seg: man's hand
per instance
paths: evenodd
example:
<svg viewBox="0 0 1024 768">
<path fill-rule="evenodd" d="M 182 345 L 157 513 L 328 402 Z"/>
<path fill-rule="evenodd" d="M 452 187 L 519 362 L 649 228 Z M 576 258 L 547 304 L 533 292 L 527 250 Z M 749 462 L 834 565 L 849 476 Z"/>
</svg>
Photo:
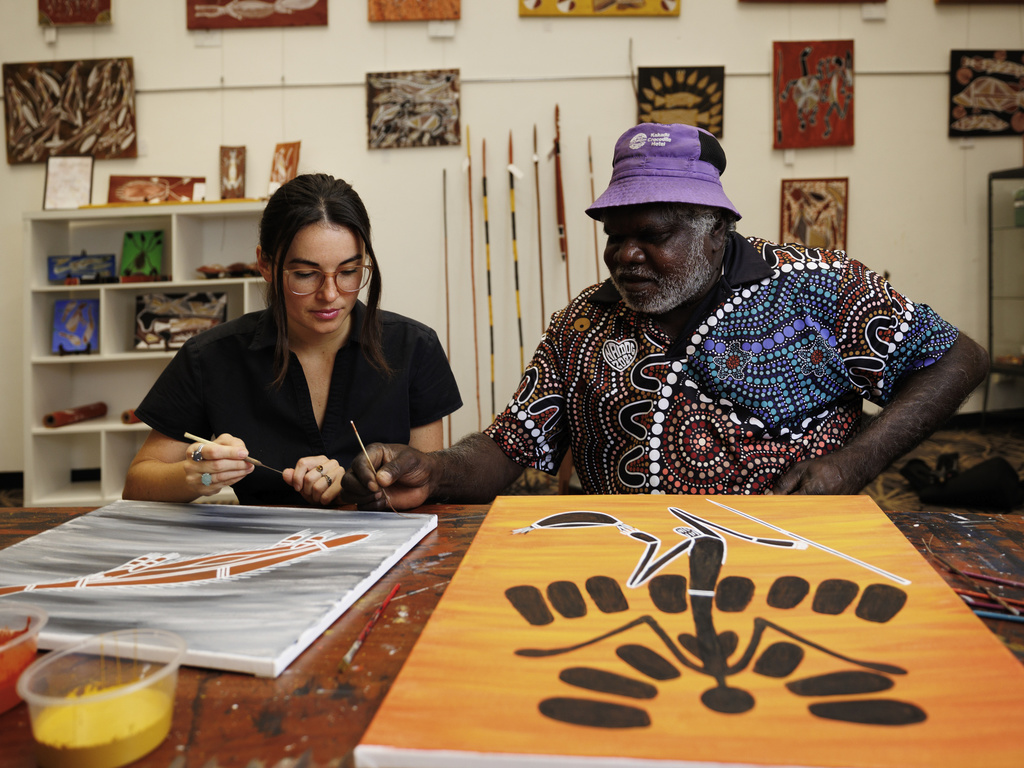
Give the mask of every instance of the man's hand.
<svg viewBox="0 0 1024 768">
<path fill-rule="evenodd" d="M 853 462 L 845 462 L 842 449 L 832 454 L 795 464 L 778 480 L 770 494 L 781 495 L 848 495 L 857 494 L 872 478 L 866 478 L 852 466 Z"/>
<path fill-rule="evenodd" d="M 892 462 L 912 449 L 945 423 L 988 372 L 988 353 L 962 332 L 952 347 L 935 363 L 908 375 L 901 384 L 892 402 L 843 448 L 823 457 L 797 463 L 777 481 L 773 494 L 856 494 Z"/>
<path fill-rule="evenodd" d="M 361 509 L 387 510 L 392 507 L 396 510 L 411 509 L 424 504 L 431 494 L 430 482 L 436 463 L 429 455 L 405 445 L 372 443 L 365 449 L 373 466 L 364 455 L 358 454 L 341 481 L 342 496 L 347 503 L 354 503 Z"/>
<path fill-rule="evenodd" d="M 470 503 L 487 503 L 522 474 L 523 468 L 507 457 L 492 439 L 481 433 L 471 433 L 448 449 L 425 453 L 405 445 L 372 443 L 366 449 L 367 456 L 358 455 L 342 480 L 343 497 L 347 503 L 354 503 L 361 509 L 410 509 L 431 501 Z"/>
</svg>

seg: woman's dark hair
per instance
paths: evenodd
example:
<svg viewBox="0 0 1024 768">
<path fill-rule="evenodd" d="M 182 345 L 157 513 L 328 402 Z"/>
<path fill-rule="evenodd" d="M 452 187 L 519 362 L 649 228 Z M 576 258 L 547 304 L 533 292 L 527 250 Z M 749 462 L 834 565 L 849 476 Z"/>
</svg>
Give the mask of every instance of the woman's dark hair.
<svg viewBox="0 0 1024 768">
<path fill-rule="evenodd" d="M 361 243 L 372 266 L 367 301 L 367 307 L 360 338 L 364 353 L 371 365 L 386 375 L 392 373 L 382 352 L 379 308 L 382 284 L 378 262 L 372 247 L 369 216 L 359 196 L 349 183 L 326 174 L 303 174 L 284 184 L 272 195 L 263 212 L 259 227 L 259 243 L 263 259 L 272 266 L 273 278 L 266 286 L 266 302 L 278 328 L 274 364 L 275 378 L 274 385 L 279 387 L 286 376 L 289 360 L 288 328 L 285 304 L 283 272 L 285 258 L 297 234 L 307 226 L 318 224 L 347 227 Z"/>
</svg>

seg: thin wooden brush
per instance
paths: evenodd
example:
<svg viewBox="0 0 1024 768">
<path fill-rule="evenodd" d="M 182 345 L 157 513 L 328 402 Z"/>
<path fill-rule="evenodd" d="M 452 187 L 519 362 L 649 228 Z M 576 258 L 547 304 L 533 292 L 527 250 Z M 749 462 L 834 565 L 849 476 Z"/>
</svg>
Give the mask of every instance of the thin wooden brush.
<svg viewBox="0 0 1024 768">
<path fill-rule="evenodd" d="M 353 429 L 363 453 L 363 454 L 372 469 L 373 468 L 373 464 L 369 457 L 364 444 L 354 422 L 350 420 L 350 423 Z M 391 503 L 386 491 L 381 486 L 381 491 L 387 504 L 391 511 L 400 514 Z"/>
<path fill-rule="evenodd" d="M 283 475 L 282 470 L 276 469 L 267 465 L 256 459 L 251 457 L 245 457 L 243 460 L 255 466 L 263 468 Z M 212 445 L 217 444 L 212 441 L 199 437 L 187 432 L 183 434 L 186 438 L 198 443 L 205 445 Z"/>
</svg>

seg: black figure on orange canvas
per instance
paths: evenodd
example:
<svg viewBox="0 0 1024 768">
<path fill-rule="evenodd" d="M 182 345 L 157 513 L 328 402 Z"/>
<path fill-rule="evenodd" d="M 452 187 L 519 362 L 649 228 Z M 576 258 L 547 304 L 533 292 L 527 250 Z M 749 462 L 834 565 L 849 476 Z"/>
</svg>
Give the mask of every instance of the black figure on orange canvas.
<svg viewBox="0 0 1024 768">
<path fill-rule="evenodd" d="M 834 721 L 889 726 L 911 725 L 927 719 L 926 713 L 914 703 L 888 698 L 864 696 L 890 690 L 907 669 L 884 662 L 850 657 L 762 616 L 753 616 L 750 639 L 735 661 L 731 661 L 741 642 L 735 630 L 717 631 L 714 612 L 737 613 L 748 609 L 754 600 L 755 582 L 742 574 L 720 578 L 727 551 L 727 536 L 763 546 L 796 550 L 812 547 L 831 553 L 898 584 L 907 585 L 908 580 L 736 510 L 731 511 L 775 530 L 782 538 L 750 536 L 679 509 L 670 507 L 669 512 L 688 524 L 674 529 L 684 540 L 656 558 L 662 542 L 606 513 L 581 511 L 553 514 L 516 533 L 539 529 L 610 527 L 644 545 L 644 551 L 626 585 L 630 589 L 647 584 L 651 601 L 663 616 L 641 615 L 608 632 L 566 647 L 517 649 L 518 656 L 540 658 L 570 653 L 645 626 L 656 636 L 655 649 L 643 643 L 619 644 L 615 655 L 643 677 L 630 677 L 610 670 L 577 666 L 562 669 L 559 681 L 582 690 L 636 701 L 655 698 L 658 684 L 681 678 L 686 670 L 712 678 L 715 684 L 699 696 L 704 707 L 723 714 L 743 714 L 757 706 L 753 693 L 730 680 L 747 671 L 773 679 L 789 678 L 798 669 L 809 649 L 842 662 L 845 668 L 785 682 L 788 692 L 814 700 L 807 707 L 813 716 Z M 864 588 L 849 579 L 828 578 L 816 586 L 810 610 L 819 615 L 840 615 L 860 596 L 854 615 L 865 622 L 886 623 L 898 614 L 907 602 L 905 590 L 887 583 L 873 583 Z M 544 699 L 537 705 L 544 716 L 567 723 L 600 728 L 637 728 L 651 725 L 650 714 L 638 705 L 600 699 L 557 696 Z M 505 591 L 509 601 L 530 625 L 543 626 L 555 621 L 549 606 L 566 619 L 586 616 L 587 604 L 575 582 L 561 581 L 548 584 L 545 597 L 534 585 L 516 585 Z M 800 576 L 786 575 L 775 578 L 766 597 L 767 608 L 795 610 L 811 592 L 811 584 Z M 628 611 L 628 599 L 615 578 L 594 575 L 586 581 L 585 589 L 602 614 Z M 675 642 L 659 620 L 685 612 L 692 607 L 694 632 L 679 633 Z M 659 572 L 684 553 L 689 556 L 689 576 Z M 782 636 L 761 650 L 768 631 Z"/>
</svg>

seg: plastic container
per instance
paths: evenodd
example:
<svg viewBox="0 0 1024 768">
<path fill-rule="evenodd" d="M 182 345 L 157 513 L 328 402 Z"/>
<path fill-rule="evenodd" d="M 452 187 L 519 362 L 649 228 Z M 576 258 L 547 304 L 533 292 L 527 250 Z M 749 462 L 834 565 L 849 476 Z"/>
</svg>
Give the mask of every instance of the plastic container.
<svg viewBox="0 0 1024 768">
<path fill-rule="evenodd" d="M 17 690 L 28 705 L 38 764 L 44 768 L 114 768 L 134 761 L 156 748 L 167 737 L 171 724 L 178 669 L 186 650 L 186 644 L 180 636 L 164 630 L 137 629 L 117 631 L 88 638 L 66 649 L 51 653 L 39 659 L 26 669 L 19 680 Z"/>
<path fill-rule="evenodd" d="M 37 644 L 39 632 L 49 619 L 44 610 L 33 606 L 13 603 L 5 604 L 0 603 L 0 714 L 20 703 L 21 699 L 16 690 L 16 684 L 21 672 L 35 660 L 37 653 Z"/>
</svg>

